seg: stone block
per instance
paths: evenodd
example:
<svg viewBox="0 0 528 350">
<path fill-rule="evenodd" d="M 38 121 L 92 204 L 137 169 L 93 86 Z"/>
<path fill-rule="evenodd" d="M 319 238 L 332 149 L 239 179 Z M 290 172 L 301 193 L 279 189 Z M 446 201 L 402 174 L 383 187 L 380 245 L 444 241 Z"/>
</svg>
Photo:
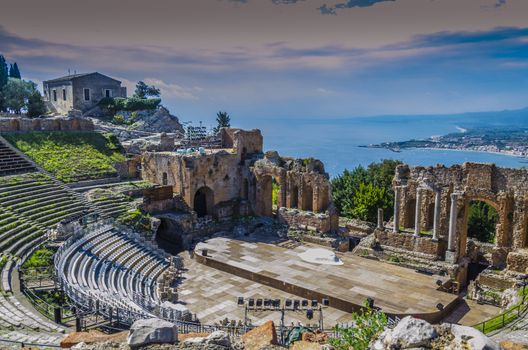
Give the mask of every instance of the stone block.
<svg viewBox="0 0 528 350">
<path fill-rule="evenodd" d="M 242 336 L 242 340 L 244 344 L 246 350 L 258 350 L 263 348 L 269 345 L 277 345 L 277 336 L 275 326 L 273 321 L 268 321 L 260 326 L 253 329 Z"/>
<path fill-rule="evenodd" d="M 69 334 L 62 340 L 60 344 L 61 348 L 70 348 L 80 343 L 90 344 L 109 341 L 116 342 L 125 342 L 128 334 L 128 332 L 122 332 L 114 334 L 107 334 L 97 331 L 92 331 L 88 332 L 74 332 Z"/>
<path fill-rule="evenodd" d="M 131 348 L 134 348 L 151 344 L 159 344 L 176 343 L 178 340 L 178 333 L 177 326 L 170 322 L 155 318 L 145 319 L 136 321 L 131 327 L 127 340 L 127 342 Z"/>
<path fill-rule="evenodd" d="M 301 341 L 294 342 L 290 347 L 289 349 L 292 350 L 321 350 L 321 345 L 317 343 L 308 341 L 301 340 Z"/>
</svg>

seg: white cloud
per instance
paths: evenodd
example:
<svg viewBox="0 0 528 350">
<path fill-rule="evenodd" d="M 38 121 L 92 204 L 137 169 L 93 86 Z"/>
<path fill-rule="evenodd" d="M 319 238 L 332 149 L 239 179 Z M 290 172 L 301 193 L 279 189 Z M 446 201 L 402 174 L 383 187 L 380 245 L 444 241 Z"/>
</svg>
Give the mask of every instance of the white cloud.
<svg viewBox="0 0 528 350">
<path fill-rule="evenodd" d="M 160 89 L 163 97 L 168 97 L 184 99 L 190 99 L 197 100 L 198 98 L 197 94 L 203 90 L 198 87 L 192 87 L 188 88 L 177 84 L 172 83 L 168 83 L 160 79 L 154 78 L 147 78 L 143 81 L 149 85 L 153 85 Z"/>
</svg>

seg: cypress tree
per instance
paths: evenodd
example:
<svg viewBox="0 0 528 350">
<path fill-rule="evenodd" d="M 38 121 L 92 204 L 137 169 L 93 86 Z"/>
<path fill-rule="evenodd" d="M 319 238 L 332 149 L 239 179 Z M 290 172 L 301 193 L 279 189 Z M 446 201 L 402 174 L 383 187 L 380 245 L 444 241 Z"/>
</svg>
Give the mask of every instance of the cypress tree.
<svg viewBox="0 0 528 350">
<path fill-rule="evenodd" d="M 10 65 L 9 76 L 9 77 L 19 79 L 21 79 L 21 75 L 17 64 L 15 61 L 15 63 Z"/>
<path fill-rule="evenodd" d="M 3 55 L 0 55 L 0 89 L 2 89 L 7 83 L 9 75 L 8 74 L 8 69 L 7 64 Z"/>
<path fill-rule="evenodd" d="M 6 110 L 5 103 L 4 88 L 7 84 L 8 80 L 8 68 L 5 59 L 3 55 L 0 55 L 0 112 L 4 112 Z"/>
</svg>

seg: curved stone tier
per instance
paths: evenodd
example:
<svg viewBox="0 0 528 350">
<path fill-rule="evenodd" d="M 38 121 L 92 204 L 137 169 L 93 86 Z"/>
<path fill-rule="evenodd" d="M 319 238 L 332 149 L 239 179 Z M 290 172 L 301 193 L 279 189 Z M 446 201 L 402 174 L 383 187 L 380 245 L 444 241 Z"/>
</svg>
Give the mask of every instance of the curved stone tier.
<svg viewBox="0 0 528 350">
<path fill-rule="evenodd" d="M 149 242 L 145 242 L 138 236 L 129 232 L 121 232 L 111 225 L 99 226 L 80 238 L 72 238 L 57 252 L 55 260 L 58 274 L 64 289 L 71 299 L 86 310 L 91 311 L 97 310 L 107 317 L 119 317 L 120 322 L 131 324 L 135 319 L 157 316 L 172 320 L 188 319 L 190 315 L 186 309 L 176 304 L 172 307 L 161 307 L 162 301 L 158 292 L 158 280 L 169 266 L 168 256 Z"/>
</svg>

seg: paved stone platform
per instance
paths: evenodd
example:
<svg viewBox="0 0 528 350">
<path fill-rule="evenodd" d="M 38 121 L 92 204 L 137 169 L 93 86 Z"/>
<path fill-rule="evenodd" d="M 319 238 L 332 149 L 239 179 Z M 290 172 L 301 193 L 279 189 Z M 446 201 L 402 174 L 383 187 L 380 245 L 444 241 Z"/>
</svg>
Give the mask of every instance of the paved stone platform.
<svg viewBox="0 0 528 350">
<path fill-rule="evenodd" d="M 223 320 L 226 316 L 235 321 L 244 320 L 245 308 L 237 305 L 237 297 L 241 296 L 247 298 L 297 299 L 301 299 L 292 294 L 251 281 L 238 276 L 203 265 L 190 258 L 187 252 L 179 254 L 183 258 L 186 271 L 183 276 L 183 280 L 178 289 L 179 298 L 192 313 L 196 314 L 201 323 L 208 324 L 214 324 Z M 350 322 L 350 314 L 334 308 L 329 307 L 323 309 L 323 322 L 324 328 L 331 328 L 337 323 L 345 323 Z M 247 315 L 253 325 L 259 325 L 268 320 L 273 320 L 276 325 L 280 324 L 281 313 L 277 311 L 262 311 L 249 311 Z M 285 316 L 285 325 L 302 323 L 303 325 L 312 324 L 317 324 L 319 320 L 319 313 L 315 313 L 314 318 L 310 320 L 306 319 L 306 311 L 286 311 Z"/>
<path fill-rule="evenodd" d="M 351 311 L 370 297 L 375 300 L 375 305 L 382 308 L 386 313 L 402 316 L 411 314 L 432 321 L 438 321 L 445 316 L 437 308 L 437 304 L 442 304 L 446 310 L 457 303 L 457 296 L 436 290 L 438 276 L 425 275 L 409 269 L 386 263 L 358 257 L 349 253 L 337 254 L 344 264 L 340 266 L 318 265 L 302 261 L 297 255 L 314 246 L 300 245 L 292 249 L 257 241 L 249 241 L 219 237 L 198 244 L 195 251 L 197 261 L 235 275 L 242 276 L 259 284 L 263 284 L 304 297 L 308 294 L 312 297 L 324 295 L 331 298 L 331 305 L 343 311 Z M 201 256 L 202 249 L 208 249 L 208 254 L 205 258 Z"/>
</svg>

